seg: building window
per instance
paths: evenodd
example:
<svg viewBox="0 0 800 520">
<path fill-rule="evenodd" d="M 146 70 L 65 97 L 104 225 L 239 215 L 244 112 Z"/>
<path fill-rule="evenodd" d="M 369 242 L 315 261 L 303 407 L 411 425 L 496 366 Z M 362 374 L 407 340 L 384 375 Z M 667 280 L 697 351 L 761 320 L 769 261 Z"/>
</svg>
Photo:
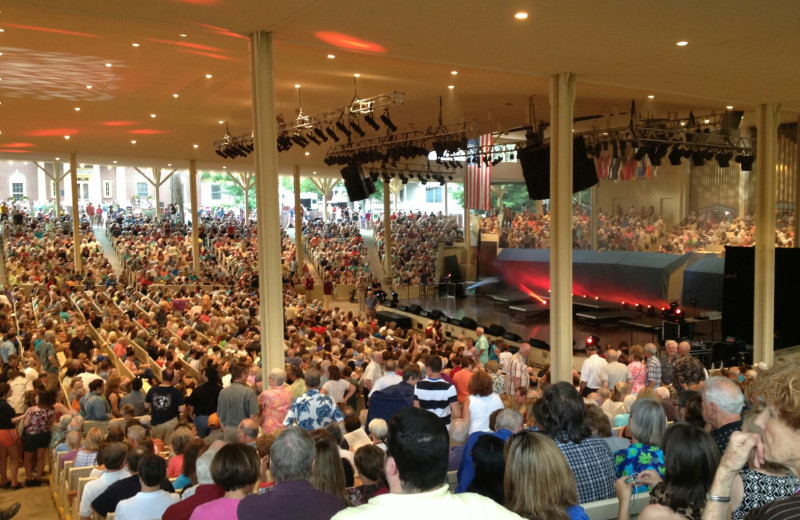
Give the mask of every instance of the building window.
<svg viewBox="0 0 800 520">
<path fill-rule="evenodd" d="M 222 190 L 221 185 L 217 184 L 212 184 L 211 187 L 211 199 L 214 200 L 221 200 L 222 198 Z"/>
<path fill-rule="evenodd" d="M 20 182 L 11 182 L 11 194 L 14 199 L 18 200 L 25 196 L 24 189 L 24 183 Z"/>
<path fill-rule="evenodd" d="M 149 195 L 149 188 L 147 183 L 145 182 L 137 182 L 136 185 L 136 192 L 138 197 L 141 198 L 147 198 Z"/>
<path fill-rule="evenodd" d="M 443 203 L 443 190 L 441 186 L 437 187 L 426 187 L 426 203 Z"/>
<path fill-rule="evenodd" d="M 106 180 L 104 181 L 103 182 L 103 197 L 106 198 L 111 198 L 112 196 L 111 180 Z"/>
</svg>

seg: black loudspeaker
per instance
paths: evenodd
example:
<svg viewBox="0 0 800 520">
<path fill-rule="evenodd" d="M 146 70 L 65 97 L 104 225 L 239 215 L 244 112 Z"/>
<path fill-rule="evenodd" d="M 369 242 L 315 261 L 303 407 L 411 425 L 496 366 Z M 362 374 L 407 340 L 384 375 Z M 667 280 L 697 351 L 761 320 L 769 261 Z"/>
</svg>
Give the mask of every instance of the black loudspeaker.
<svg viewBox="0 0 800 520">
<path fill-rule="evenodd" d="M 434 309 L 429 311 L 428 312 L 428 317 L 429 317 L 434 320 L 440 320 L 443 315 L 442 311 L 438 309 Z"/>
<path fill-rule="evenodd" d="M 550 345 L 546 342 L 545 341 L 534 338 L 530 338 L 528 342 L 532 347 L 537 348 L 548 351 L 550 350 Z"/>
<path fill-rule="evenodd" d="M 534 200 L 541 200 L 550 198 L 550 146 L 546 147 L 526 147 L 517 152 L 530 198 Z M 573 172 L 572 193 L 579 192 L 594 186 L 598 181 L 594 160 L 587 156 L 585 142 L 582 136 L 576 136 L 573 141 Z"/>
<path fill-rule="evenodd" d="M 416 304 L 413 304 L 408 306 L 408 312 L 412 312 L 411 313 L 420 315 L 423 311 L 422 307 Z"/>
<path fill-rule="evenodd" d="M 505 339 L 510 341 L 519 342 L 517 343 L 522 342 L 522 338 L 517 334 L 510 332 L 506 332 L 501 336 Z"/>
<path fill-rule="evenodd" d="M 400 304 L 399 306 L 398 304 L 398 310 L 406 312 L 410 312 L 408 306 L 404 304 Z"/>
<path fill-rule="evenodd" d="M 353 165 L 348 165 L 341 170 L 342 176 L 348 196 L 351 202 L 363 200 L 369 197 L 371 194 L 360 166 L 355 164 Z"/>
<path fill-rule="evenodd" d="M 461 320 L 459 324 L 461 327 L 466 328 L 471 330 L 475 330 L 478 326 L 477 321 L 473 319 L 465 316 Z"/>
<path fill-rule="evenodd" d="M 502 326 L 496 324 L 492 324 L 484 330 L 487 335 L 498 337 L 501 336 L 505 333 L 505 328 Z"/>
<path fill-rule="evenodd" d="M 425 317 L 430 317 L 430 312 L 424 309 L 419 313 L 420 316 Z"/>
</svg>

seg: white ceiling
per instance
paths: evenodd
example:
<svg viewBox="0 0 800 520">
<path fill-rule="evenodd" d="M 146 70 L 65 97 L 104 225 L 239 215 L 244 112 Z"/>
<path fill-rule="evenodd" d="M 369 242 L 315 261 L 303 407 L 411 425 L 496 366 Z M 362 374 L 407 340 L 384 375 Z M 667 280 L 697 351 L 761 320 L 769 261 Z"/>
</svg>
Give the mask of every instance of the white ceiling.
<svg viewBox="0 0 800 520">
<path fill-rule="evenodd" d="M 401 130 L 436 124 L 441 95 L 444 122 L 474 121 L 481 132 L 502 131 L 528 123 L 532 98 L 537 120 L 549 119 L 548 77 L 561 72 L 577 73 L 576 116 L 627 113 L 633 98 L 640 114 L 662 117 L 673 114 L 722 112 L 727 104 L 746 111 L 743 126 L 753 125 L 752 107 L 765 102 L 783 102 L 785 120 L 796 120 L 800 107 L 800 1 L 717 0 L 656 2 L 641 0 L 541 0 L 450 0 L 393 2 L 374 0 L 8 0 L 0 8 L 0 157 L 11 159 L 50 159 L 76 151 L 81 162 L 184 166 L 194 158 L 202 168 L 252 169 L 252 158 L 224 161 L 214 153 L 212 143 L 225 134 L 225 121 L 233 134 L 249 131 L 252 125 L 248 34 L 260 29 L 275 31 L 275 98 L 278 111 L 290 120 L 299 104 L 295 84 L 302 84 L 303 113 L 312 114 L 347 105 L 354 95 L 353 73 L 360 73 L 358 95 L 366 97 L 398 90 L 405 93 L 405 104 L 390 111 Z M 308 157 L 297 146 L 280 156 L 282 173 L 297 164 L 307 171 L 331 172 L 322 162 L 326 148 L 310 144 Z M 364 51 L 339 47 L 320 39 L 320 32 L 339 33 L 374 46 Z M 517 21 L 513 16 L 519 9 L 529 12 L 529 20 Z M 620 123 L 607 117 L 593 123 L 602 126 Z M 686 47 L 675 46 L 680 39 L 690 42 Z"/>
</svg>

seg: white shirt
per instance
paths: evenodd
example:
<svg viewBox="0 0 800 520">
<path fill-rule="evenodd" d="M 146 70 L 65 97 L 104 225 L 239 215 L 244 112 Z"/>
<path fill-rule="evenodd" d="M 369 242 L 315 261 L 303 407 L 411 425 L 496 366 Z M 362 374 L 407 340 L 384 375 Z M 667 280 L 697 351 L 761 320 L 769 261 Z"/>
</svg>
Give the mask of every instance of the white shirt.
<svg viewBox="0 0 800 520">
<path fill-rule="evenodd" d="M 340 379 L 337 381 L 327 380 L 322 387 L 329 396 L 333 399 L 335 403 L 340 403 L 344 401 L 344 396 L 348 389 L 351 383 L 344 379 Z"/>
<path fill-rule="evenodd" d="M 499 410 L 504 408 L 503 402 L 495 392 L 487 396 L 469 395 L 469 415 L 470 419 L 469 434 L 480 431 L 490 432 L 489 420 L 491 415 L 495 410 Z"/>
<path fill-rule="evenodd" d="M 113 483 L 120 479 L 132 476 L 126 468 L 118 471 L 105 471 L 96 479 L 86 483 L 81 498 L 79 510 L 80 516 L 91 517 L 93 510 L 91 506 L 93 501 Z"/>
<path fill-rule="evenodd" d="M 179 495 L 161 490 L 153 492 L 139 492 L 134 497 L 120 501 L 117 506 L 115 512 L 115 519 L 126 520 L 145 520 L 160 519 L 168 507 L 180 500 Z"/>
<path fill-rule="evenodd" d="M 376 381 L 374 381 L 372 390 L 368 393 L 370 397 L 375 391 L 382 390 L 396 384 L 402 383 L 402 376 L 397 374 L 396 372 L 391 372 L 386 374 L 381 377 Z"/>
<path fill-rule="evenodd" d="M 586 383 L 586 387 L 594 389 L 599 389 L 602 385 L 602 372 L 607 363 L 605 359 L 601 358 L 598 354 L 593 354 L 583 362 L 581 373 L 581 381 Z"/>
<path fill-rule="evenodd" d="M 373 360 L 369 364 L 366 368 L 363 375 L 363 380 L 365 381 L 369 380 L 373 382 L 373 384 L 381 377 L 383 376 L 383 370 L 382 366 Z"/>
<path fill-rule="evenodd" d="M 499 364 L 500 366 L 502 371 L 505 371 L 505 367 L 506 367 L 508 362 L 513 356 L 513 354 L 509 351 L 503 351 L 505 352 L 501 352 L 498 356 L 499 360 Z"/>
</svg>

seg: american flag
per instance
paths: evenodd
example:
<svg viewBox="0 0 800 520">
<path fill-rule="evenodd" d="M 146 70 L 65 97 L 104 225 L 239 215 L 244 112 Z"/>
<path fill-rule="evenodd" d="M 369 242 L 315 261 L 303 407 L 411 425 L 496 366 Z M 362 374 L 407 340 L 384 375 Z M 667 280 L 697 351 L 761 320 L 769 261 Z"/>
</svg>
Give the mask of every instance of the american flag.
<svg viewBox="0 0 800 520">
<path fill-rule="evenodd" d="M 493 136 L 490 134 L 481 135 L 478 140 L 469 140 L 470 147 L 477 146 L 480 152 L 472 155 L 473 161 L 478 164 L 469 163 L 466 170 L 467 196 L 468 194 L 467 204 L 470 209 L 487 210 L 491 208 L 490 194 L 491 176 L 492 167 L 491 160 L 491 154 L 486 152 L 490 151 L 493 143 Z M 484 160 L 484 156 L 488 158 L 488 161 Z"/>
</svg>

